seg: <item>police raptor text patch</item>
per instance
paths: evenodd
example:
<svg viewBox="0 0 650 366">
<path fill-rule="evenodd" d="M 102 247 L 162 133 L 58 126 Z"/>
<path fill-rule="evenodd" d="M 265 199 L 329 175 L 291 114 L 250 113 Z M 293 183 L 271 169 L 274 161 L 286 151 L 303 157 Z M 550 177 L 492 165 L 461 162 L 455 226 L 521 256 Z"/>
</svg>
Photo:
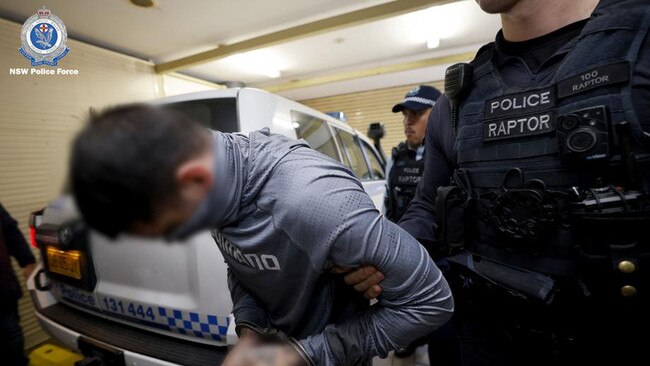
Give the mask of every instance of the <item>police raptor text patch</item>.
<svg viewBox="0 0 650 366">
<path fill-rule="evenodd" d="M 616 83 L 629 81 L 629 62 L 623 61 L 594 68 L 581 73 L 578 75 L 560 81 L 557 85 L 558 97 L 562 98 L 590 90 L 598 87 Z"/>
<path fill-rule="evenodd" d="M 522 137 L 549 133 L 555 131 L 555 122 L 553 110 L 556 104 L 556 97 L 554 87 L 547 88 L 507 95 L 488 100 L 485 105 L 485 112 L 483 124 L 483 141 L 489 141 Z"/>
</svg>

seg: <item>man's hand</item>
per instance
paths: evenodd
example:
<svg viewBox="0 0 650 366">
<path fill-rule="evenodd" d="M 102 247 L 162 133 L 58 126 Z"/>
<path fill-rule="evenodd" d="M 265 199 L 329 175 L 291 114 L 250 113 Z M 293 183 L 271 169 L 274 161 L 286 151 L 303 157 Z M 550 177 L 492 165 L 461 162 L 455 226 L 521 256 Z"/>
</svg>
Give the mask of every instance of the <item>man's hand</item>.
<svg viewBox="0 0 650 366">
<path fill-rule="evenodd" d="M 230 349 L 222 365 L 225 366 L 239 366 L 241 362 L 243 356 L 256 347 L 262 344 L 256 332 L 246 328 L 241 328 L 240 335 L 237 344 Z"/>
<path fill-rule="evenodd" d="M 26 265 L 23 269 L 23 275 L 25 279 L 25 281 L 27 281 L 36 268 L 36 264 L 34 263 Z"/>
<path fill-rule="evenodd" d="M 378 297 L 381 293 L 382 289 L 379 283 L 384 279 L 384 275 L 374 267 L 368 266 L 363 267 L 353 270 L 351 268 L 339 266 L 334 266 L 331 271 L 333 273 L 340 273 L 338 274 L 346 273 L 344 279 L 347 284 L 353 286 L 356 291 L 363 293 L 364 297 L 369 300 Z"/>
<path fill-rule="evenodd" d="M 240 362 L 236 366 L 307 366 L 305 362 L 293 346 L 285 344 L 278 345 L 265 345 L 252 348 L 243 353 Z"/>
</svg>

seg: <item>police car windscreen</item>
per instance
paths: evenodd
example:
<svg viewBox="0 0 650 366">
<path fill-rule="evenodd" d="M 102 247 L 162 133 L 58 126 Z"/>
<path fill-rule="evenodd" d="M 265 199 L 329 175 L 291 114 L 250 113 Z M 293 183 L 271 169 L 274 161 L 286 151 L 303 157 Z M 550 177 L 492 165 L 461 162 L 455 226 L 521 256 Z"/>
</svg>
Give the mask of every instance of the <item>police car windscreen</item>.
<svg viewBox="0 0 650 366">
<path fill-rule="evenodd" d="M 166 106 L 184 114 L 204 126 L 211 129 L 223 132 L 239 132 L 239 127 L 236 106 L 236 98 L 221 98 L 214 99 L 187 101 L 174 103 Z"/>
</svg>

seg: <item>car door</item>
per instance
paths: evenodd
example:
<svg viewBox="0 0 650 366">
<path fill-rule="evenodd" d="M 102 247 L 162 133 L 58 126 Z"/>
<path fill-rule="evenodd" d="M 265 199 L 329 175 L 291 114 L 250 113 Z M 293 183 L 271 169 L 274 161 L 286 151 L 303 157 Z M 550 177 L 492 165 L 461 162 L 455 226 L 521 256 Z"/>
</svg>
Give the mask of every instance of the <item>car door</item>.
<svg viewBox="0 0 650 366">
<path fill-rule="evenodd" d="M 344 164 L 350 168 L 361 181 L 366 191 L 372 199 L 375 205 L 379 210 L 383 205 L 385 186 L 385 182 L 383 168 L 378 159 L 373 149 L 362 139 L 355 133 L 337 127 L 333 127 L 337 139 L 341 147 Z"/>
<path fill-rule="evenodd" d="M 311 148 L 324 154 L 340 162 L 342 161 L 342 157 L 340 153 L 332 131 L 325 120 L 319 118 L 303 112 L 292 110 L 291 115 L 297 139 L 304 139 L 311 147 Z"/>
<path fill-rule="evenodd" d="M 382 208 L 385 185 L 383 178 L 383 167 L 379 165 L 370 165 L 367 160 L 367 153 L 362 150 L 359 137 L 353 132 L 347 131 L 333 125 L 325 120 L 312 115 L 294 110 L 291 113 L 297 138 L 301 138 L 307 141 L 312 148 L 340 162 L 352 170 L 361 181 L 365 190 L 371 197 L 378 210 Z"/>
</svg>

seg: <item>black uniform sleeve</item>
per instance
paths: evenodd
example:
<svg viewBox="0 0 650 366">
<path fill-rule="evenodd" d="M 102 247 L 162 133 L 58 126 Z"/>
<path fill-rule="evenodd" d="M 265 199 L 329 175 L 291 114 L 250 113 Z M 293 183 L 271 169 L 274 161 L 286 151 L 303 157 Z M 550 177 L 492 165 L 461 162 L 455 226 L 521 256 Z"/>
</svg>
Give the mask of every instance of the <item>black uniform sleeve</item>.
<svg viewBox="0 0 650 366">
<path fill-rule="evenodd" d="M 650 135 L 650 33 L 646 35 L 646 36 L 637 61 L 632 80 L 632 98 L 635 111 L 637 111 L 637 117 L 644 132 Z"/>
<path fill-rule="evenodd" d="M 0 203 L 0 223 L 2 226 L 2 234 L 9 253 L 12 256 L 17 260 L 21 267 L 24 267 L 35 262 L 35 258 L 29 247 L 29 246 L 19 229 L 18 224 Z"/>
<path fill-rule="evenodd" d="M 451 125 L 449 100 L 443 95 L 438 100 L 432 110 L 428 121 L 425 142 L 425 166 L 422 178 L 417 188 L 415 196 L 399 223 L 399 225 L 413 236 L 430 251 L 435 251 L 435 221 L 434 204 L 437 188 L 449 184 L 455 163 L 455 153 L 454 149 L 455 133 Z"/>
</svg>

